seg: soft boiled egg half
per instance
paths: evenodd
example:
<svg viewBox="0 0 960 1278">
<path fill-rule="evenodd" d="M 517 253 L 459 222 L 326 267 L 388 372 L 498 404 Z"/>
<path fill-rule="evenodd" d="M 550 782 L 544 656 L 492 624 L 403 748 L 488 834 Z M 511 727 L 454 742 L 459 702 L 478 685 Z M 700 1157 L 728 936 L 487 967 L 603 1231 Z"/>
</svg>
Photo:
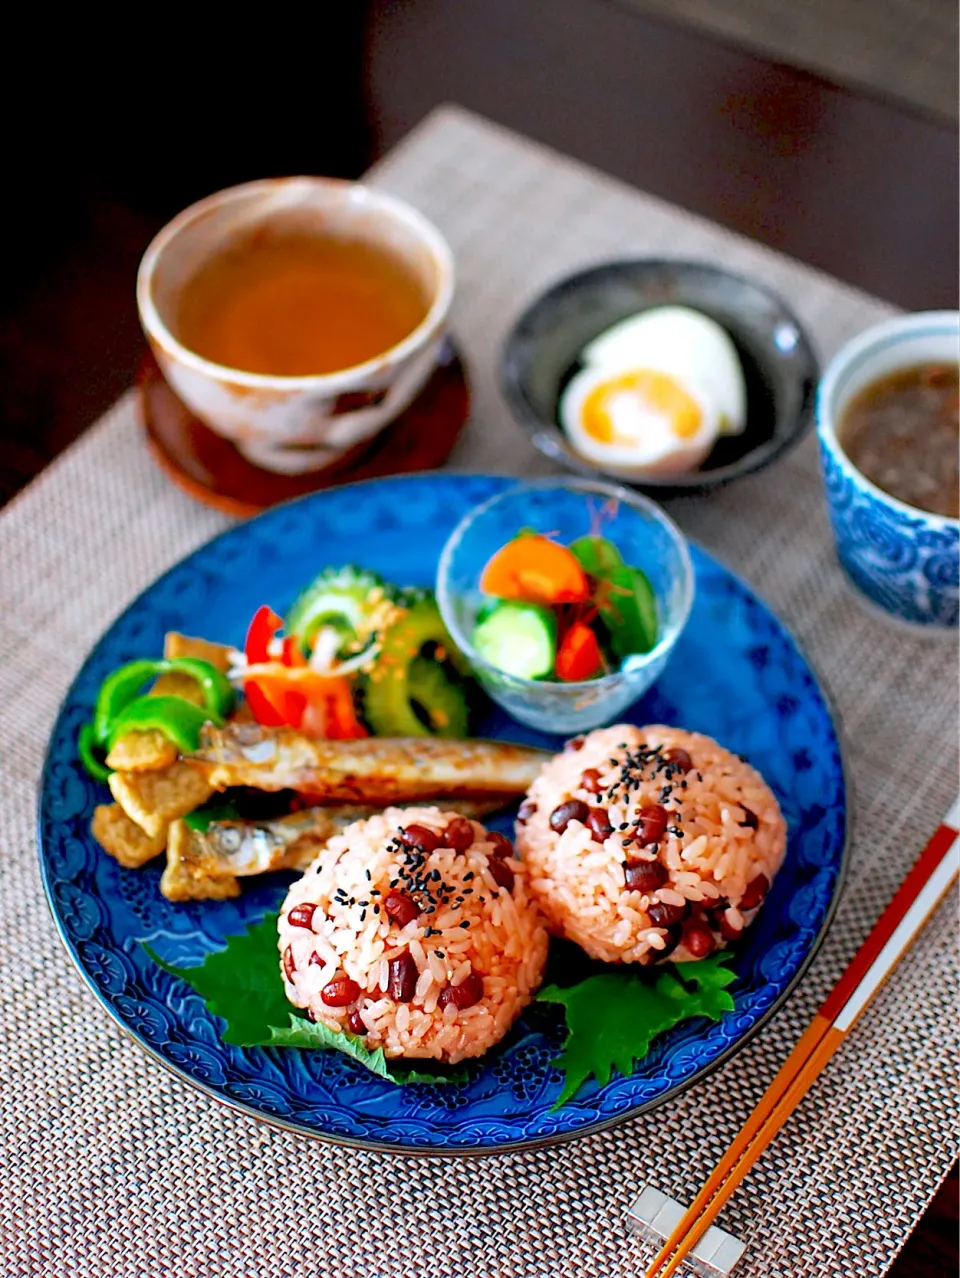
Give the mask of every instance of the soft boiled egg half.
<svg viewBox="0 0 960 1278">
<path fill-rule="evenodd" d="M 569 381 L 557 407 L 560 423 L 576 451 L 599 468 L 628 477 L 678 474 L 697 468 L 706 458 L 720 435 L 741 433 L 746 423 L 746 393 L 740 359 L 728 334 L 715 321 L 687 307 L 658 307 L 621 321 L 588 344 L 581 356 L 584 367 Z"/>
</svg>

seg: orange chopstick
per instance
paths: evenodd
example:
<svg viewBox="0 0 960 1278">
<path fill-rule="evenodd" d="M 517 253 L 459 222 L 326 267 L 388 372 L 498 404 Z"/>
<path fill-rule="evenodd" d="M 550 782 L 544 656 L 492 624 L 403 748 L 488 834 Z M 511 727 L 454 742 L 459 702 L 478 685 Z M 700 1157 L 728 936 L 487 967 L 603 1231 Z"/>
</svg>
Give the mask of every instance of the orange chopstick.
<svg viewBox="0 0 960 1278">
<path fill-rule="evenodd" d="M 935 909 L 960 869 L 960 798 L 942 822 L 873 929 L 832 990 L 742 1128 L 647 1271 L 646 1278 L 670 1278 L 716 1218 L 720 1210 L 779 1131 Z"/>
</svg>

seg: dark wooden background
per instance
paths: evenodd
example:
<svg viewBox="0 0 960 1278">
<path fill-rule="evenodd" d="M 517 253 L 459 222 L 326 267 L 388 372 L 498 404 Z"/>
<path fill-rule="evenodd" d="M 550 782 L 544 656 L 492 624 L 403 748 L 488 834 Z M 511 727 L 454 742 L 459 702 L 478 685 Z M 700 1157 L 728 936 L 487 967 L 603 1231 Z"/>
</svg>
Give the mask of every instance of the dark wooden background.
<svg viewBox="0 0 960 1278">
<path fill-rule="evenodd" d="M 129 387 L 143 347 L 132 296 L 137 263 L 151 236 L 180 208 L 215 189 L 254 177 L 301 172 L 357 176 L 439 102 L 456 101 L 669 200 L 730 226 L 910 310 L 957 306 L 957 132 L 942 123 L 756 57 L 682 27 L 659 24 L 606 0 L 341 0 L 211 31 L 203 29 L 202 16 L 151 15 L 133 32 L 129 16 L 101 18 L 87 10 L 52 19 L 40 8 L 18 14 L 18 36 L 8 41 L 8 62 L 21 72 L 0 82 L 6 130 L 0 229 L 6 249 L 0 274 L 0 504 L 11 497 Z M 893 1278 L 932 1278 L 957 1272 L 957 1175 L 953 1173 L 897 1261 Z"/>
</svg>

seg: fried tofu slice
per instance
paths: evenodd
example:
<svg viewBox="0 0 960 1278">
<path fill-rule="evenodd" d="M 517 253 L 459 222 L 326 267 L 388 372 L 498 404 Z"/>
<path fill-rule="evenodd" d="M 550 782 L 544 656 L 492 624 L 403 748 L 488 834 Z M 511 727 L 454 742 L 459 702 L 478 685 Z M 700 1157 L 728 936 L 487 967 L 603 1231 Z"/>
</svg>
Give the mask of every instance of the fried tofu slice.
<svg viewBox="0 0 960 1278">
<path fill-rule="evenodd" d="M 114 771 L 109 778 L 109 785 L 113 796 L 129 818 L 142 828 L 149 837 L 156 837 L 173 821 L 187 814 L 210 798 L 214 790 L 202 773 L 186 761 L 178 761 L 161 771 L 131 772 Z"/>
<path fill-rule="evenodd" d="M 167 827 L 151 837 L 139 825 L 132 821 L 118 804 L 96 806 L 90 828 L 94 837 L 107 852 L 126 868 L 138 868 L 155 858 L 163 852 L 167 842 Z"/>
<path fill-rule="evenodd" d="M 167 864 L 160 882 L 161 893 L 168 899 L 175 902 L 209 899 L 226 899 L 238 896 L 242 890 L 236 876 L 211 873 L 210 859 L 200 856 L 192 828 L 179 818 L 170 825 L 167 852 Z"/>
<path fill-rule="evenodd" d="M 125 772 L 148 772 L 169 768 L 178 758 L 178 748 L 158 730 L 132 731 L 119 738 L 107 756 L 106 763 L 109 768 Z"/>
<path fill-rule="evenodd" d="M 196 679 L 189 675 L 178 671 L 171 671 L 160 675 L 151 689 L 149 695 L 154 696 L 176 696 L 198 706 L 203 706 L 204 700 L 203 692 Z"/>
<path fill-rule="evenodd" d="M 231 647 L 201 638 L 186 636 L 176 632 L 168 632 L 165 637 L 164 656 L 168 659 L 183 657 L 197 658 L 208 662 L 222 672 L 227 673 L 230 663 Z"/>
</svg>

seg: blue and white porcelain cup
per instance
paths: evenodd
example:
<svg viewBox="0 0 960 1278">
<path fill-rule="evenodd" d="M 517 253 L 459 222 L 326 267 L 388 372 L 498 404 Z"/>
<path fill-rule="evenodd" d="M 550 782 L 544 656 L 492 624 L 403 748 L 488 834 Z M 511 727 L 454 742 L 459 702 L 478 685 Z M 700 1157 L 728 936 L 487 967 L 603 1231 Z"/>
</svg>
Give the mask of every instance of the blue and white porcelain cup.
<svg viewBox="0 0 960 1278">
<path fill-rule="evenodd" d="M 960 354 L 960 313 L 945 311 L 905 315 L 874 326 L 845 345 L 829 364 L 819 386 L 816 414 L 820 453 L 828 507 L 841 566 L 863 596 L 894 619 L 932 632 L 957 627 L 960 614 L 960 521 L 914 508 L 878 488 L 854 467 L 838 442 L 837 429 L 851 400 L 867 385 L 900 369 L 928 363 L 956 363 Z"/>
</svg>

